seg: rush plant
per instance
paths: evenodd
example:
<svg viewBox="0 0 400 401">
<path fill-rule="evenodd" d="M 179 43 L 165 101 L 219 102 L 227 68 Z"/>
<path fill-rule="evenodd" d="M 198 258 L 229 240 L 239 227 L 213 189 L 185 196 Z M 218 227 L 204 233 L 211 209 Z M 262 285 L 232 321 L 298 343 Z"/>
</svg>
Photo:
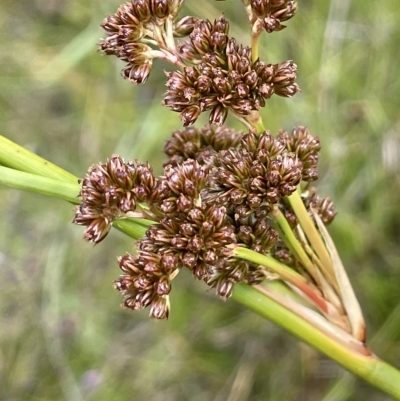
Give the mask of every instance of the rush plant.
<svg viewBox="0 0 400 401">
<path fill-rule="evenodd" d="M 0 141 L 0 183 L 61 198 L 77 205 L 73 223 L 86 227 L 83 238 L 96 244 L 104 240 L 113 226 L 135 240 L 136 252 L 118 257 L 120 274 L 113 286 L 122 294 L 124 307 L 134 310 L 148 308 L 151 317 L 165 320 L 173 311 L 173 290 L 175 276 L 186 270 L 210 287 L 224 300 L 232 298 L 270 320 L 330 357 L 349 370 L 396 399 L 400 399 L 400 372 L 377 357 L 367 345 L 365 322 L 358 302 L 338 253 L 326 227 L 333 222 L 336 214 L 330 197 L 321 197 L 312 183 L 317 179 L 321 140 L 301 126 L 271 134 L 264 125 L 261 112 L 273 95 L 290 98 L 301 90 L 296 82 L 297 65 L 289 59 L 276 64 L 267 63 L 259 52 L 258 40 L 261 34 L 278 35 L 297 10 L 297 2 L 285 0 L 243 0 L 243 14 L 248 18 L 251 35 L 251 46 L 245 46 L 229 34 L 229 22 L 222 14 L 212 21 L 196 16 L 179 14 L 184 0 L 135 0 L 122 4 L 115 13 L 104 19 L 102 26 L 106 37 L 100 41 L 100 51 L 126 62 L 121 75 L 134 84 L 145 84 L 156 58 L 167 61 L 171 67 L 166 73 L 166 89 L 163 105 L 178 113 L 183 126 L 173 132 L 165 147 L 164 174 L 156 176 L 147 161 L 126 161 L 117 154 L 107 160 L 91 166 L 81 180 L 3 137 Z M 225 125 L 228 114 L 243 122 L 243 133 Z M 202 112 L 208 115 L 209 125 L 200 128 L 194 125 Z"/>
</svg>

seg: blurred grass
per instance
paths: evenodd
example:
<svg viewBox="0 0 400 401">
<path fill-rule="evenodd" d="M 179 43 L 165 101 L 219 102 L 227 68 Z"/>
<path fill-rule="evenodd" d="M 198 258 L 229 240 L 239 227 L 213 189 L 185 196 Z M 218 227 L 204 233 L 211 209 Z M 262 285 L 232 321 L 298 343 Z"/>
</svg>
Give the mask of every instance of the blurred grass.
<svg viewBox="0 0 400 401">
<path fill-rule="evenodd" d="M 119 308 L 120 296 L 110 285 L 119 273 L 115 257 L 131 250 L 132 243 L 116 231 L 95 248 L 81 240 L 82 228 L 68 224 L 74 212 L 67 203 L 0 187 L 0 400 L 14 401 L 79 400 L 175 400 L 252 401 L 261 400 L 385 400 L 389 399 L 349 376 L 336 365 L 267 322 L 229 301 L 224 303 L 186 273 L 178 276 L 172 295 L 172 313 L 169 322 L 149 321 L 147 312 L 133 313 Z M 320 191 L 333 197 L 339 215 L 330 229 L 364 310 L 375 352 L 390 363 L 400 367 L 400 250 L 400 146 L 399 11 L 397 1 L 347 0 L 325 1 L 301 0 L 297 17 L 287 23 L 287 30 L 262 38 L 261 58 L 272 63 L 292 58 L 298 65 L 301 93 L 292 99 L 272 98 L 263 114 L 266 126 L 274 132 L 298 124 L 306 125 L 323 140 Z M 162 148 L 171 131 L 180 127 L 178 116 L 159 105 L 165 85 L 162 70 L 170 66 L 157 64 L 145 86 L 136 87 L 119 77 L 121 64 L 96 52 L 96 41 L 103 35 L 98 25 L 105 16 L 116 11 L 119 1 L 37 0 L 26 2 L 2 0 L 0 7 L 0 133 L 81 177 L 89 165 L 105 159 L 115 152 L 127 158 L 148 160 L 161 170 Z M 220 2 L 187 0 L 186 10 L 214 19 L 222 9 L 232 20 L 231 33 L 246 41 L 245 18 L 239 1 Z"/>
</svg>

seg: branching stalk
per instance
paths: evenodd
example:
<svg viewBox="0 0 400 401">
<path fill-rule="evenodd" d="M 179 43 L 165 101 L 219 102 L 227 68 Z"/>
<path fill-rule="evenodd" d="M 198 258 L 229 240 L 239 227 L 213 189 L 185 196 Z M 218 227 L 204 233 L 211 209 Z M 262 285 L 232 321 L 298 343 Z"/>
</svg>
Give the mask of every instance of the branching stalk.
<svg viewBox="0 0 400 401">
<path fill-rule="evenodd" d="M 311 245 L 317 254 L 322 263 L 323 268 L 323 272 L 334 287 L 337 288 L 337 283 L 333 272 L 332 261 L 323 241 L 305 207 L 300 196 L 299 189 L 291 195 L 287 197 L 292 208 Z"/>
<path fill-rule="evenodd" d="M 316 289 L 312 288 L 305 278 L 290 268 L 276 260 L 271 256 L 263 255 L 249 249 L 241 247 L 234 247 L 234 256 L 266 267 L 273 272 L 279 275 L 282 280 L 285 280 L 292 284 L 300 290 L 324 313 L 328 313 L 328 306 L 325 300 L 320 295 Z"/>
<path fill-rule="evenodd" d="M 340 364 L 346 369 L 378 388 L 390 395 L 395 399 L 400 400 L 400 371 L 388 364 L 382 361 L 365 349 L 365 355 L 352 349 L 333 339 L 328 335 L 315 328 L 314 325 L 300 317 L 270 297 L 266 296 L 253 287 L 244 284 L 236 285 L 233 297 L 234 299 L 267 319 L 277 324 L 303 341 L 309 344 Z"/>
<path fill-rule="evenodd" d="M 313 264 L 304 250 L 300 242 L 298 241 L 285 217 L 281 212 L 278 207 L 274 207 L 272 211 L 272 215 L 275 219 L 283 233 L 285 237 L 286 244 L 289 248 L 297 257 L 307 271 L 315 281 L 319 284 L 320 282 L 319 278 L 317 274 L 315 266 Z"/>
</svg>

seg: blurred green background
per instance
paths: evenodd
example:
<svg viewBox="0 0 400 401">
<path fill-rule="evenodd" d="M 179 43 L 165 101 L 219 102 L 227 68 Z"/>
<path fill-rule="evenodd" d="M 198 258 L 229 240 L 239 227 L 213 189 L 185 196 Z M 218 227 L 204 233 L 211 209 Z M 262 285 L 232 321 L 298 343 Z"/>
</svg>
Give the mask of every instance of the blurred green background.
<svg viewBox="0 0 400 401">
<path fill-rule="evenodd" d="M 286 400 L 336 401 L 349 400 L 386 400 L 390 399 L 351 376 L 334 363 L 266 321 L 232 301 L 222 302 L 200 282 L 195 282 L 189 274 L 179 274 L 172 293 L 172 312 L 169 321 L 150 321 L 146 311 L 134 313 L 120 308 L 121 296 L 112 289 L 112 282 L 119 274 L 116 257 L 132 250 L 132 241 L 115 231 L 96 248 L 82 240 L 83 228 L 70 224 L 74 209 L 65 202 L 0 187 L 0 401 L 82 400 L 227 401 Z M 327 1 L 302 0 L 296 17 L 287 23 L 288 29 L 262 38 L 260 53 L 262 60 L 275 63 L 292 58 L 298 65 L 301 92 L 292 99 L 272 98 L 263 112 L 265 125 L 274 132 L 302 123 L 323 140 L 319 192 L 332 197 L 339 215 L 330 228 L 368 321 L 370 345 L 379 356 L 400 368 L 400 112 L 400 12 L 398 1 L 346 0 Z M 121 62 L 96 52 L 96 43 L 103 34 L 99 26 L 105 16 L 116 11 L 119 1 L 67 0 L 0 1 L 0 133 L 81 177 L 88 166 L 117 153 L 127 158 L 149 160 L 160 173 L 163 147 L 172 130 L 180 128 L 179 116 L 160 106 L 168 64 L 156 63 L 147 84 L 137 87 L 120 78 Z M 222 9 L 231 20 L 231 34 L 248 45 L 247 21 L 239 0 L 221 2 L 186 0 L 186 13 L 212 19 L 218 17 Z"/>
</svg>

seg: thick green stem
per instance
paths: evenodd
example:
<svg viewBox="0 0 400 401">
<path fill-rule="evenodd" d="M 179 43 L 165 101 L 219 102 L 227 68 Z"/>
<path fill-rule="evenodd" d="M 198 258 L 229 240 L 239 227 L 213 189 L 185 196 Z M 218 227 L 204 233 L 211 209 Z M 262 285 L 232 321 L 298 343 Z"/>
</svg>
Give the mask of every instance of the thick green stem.
<svg viewBox="0 0 400 401">
<path fill-rule="evenodd" d="M 24 171 L 25 172 L 38 175 L 49 178 L 57 179 L 70 182 L 77 182 L 78 179 L 72 174 L 31 152 L 23 147 L 0 135 L 0 165 L 6 166 L 16 170 Z"/>
<path fill-rule="evenodd" d="M 0 166 L 0 184 L 1 184 L 42 194 L 58 198 L 63 199 L 74 204 L 79 204 L 78 194 L 80 189 L 80 186 L 76 179 L 75 183 L 62 180 L 38 175 L 26 172 L 15 170 L 11 168 Z"/>
<path fill-rule="evenodd" d="M 326 334 L 319 331 L 310 323 L 304 320 L 275 301 L 262 294 L 254 288 L 245 284 L 235 285 L 233 298 L 237 301 L 264 317 L 280 326 L 303 341 L 309 344 L 340 364 L 345 368 L 399 401 L 400 399 L 400 371 L 386 363 L 373 356 L 366 356 L 354 351 L 334 340 Z"/>
</svg>

